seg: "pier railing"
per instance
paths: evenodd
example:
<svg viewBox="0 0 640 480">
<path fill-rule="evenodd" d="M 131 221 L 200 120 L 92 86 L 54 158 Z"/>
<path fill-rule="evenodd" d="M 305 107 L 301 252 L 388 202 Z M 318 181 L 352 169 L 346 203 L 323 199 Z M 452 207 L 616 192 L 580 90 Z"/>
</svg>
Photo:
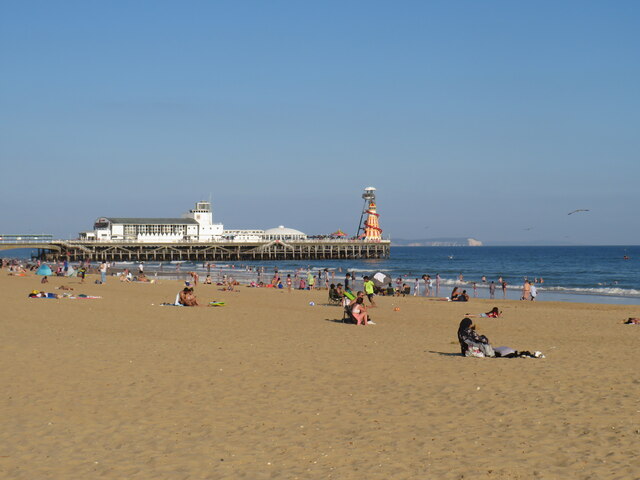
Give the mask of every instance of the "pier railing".
<svg viewBox="0 0 640 480">
<path fill-rule="evenodd" d="M 30 234 L 27 235 L 23 234 L 8 234 L 4 235 L 0 235 L 0 244 L 40 244 L 50 242 L 53 240 L 53 235 L 43 234 L 32 235 Z"/>
</svg>

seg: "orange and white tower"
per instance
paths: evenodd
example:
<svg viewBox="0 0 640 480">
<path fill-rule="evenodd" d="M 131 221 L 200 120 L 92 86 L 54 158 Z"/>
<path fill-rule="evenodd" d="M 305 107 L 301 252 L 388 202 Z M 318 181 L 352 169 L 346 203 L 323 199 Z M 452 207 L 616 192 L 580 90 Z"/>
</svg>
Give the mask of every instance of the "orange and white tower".
<svg viewBox="0 0 640 480">
<path fill-rule="evenodd" d="M 367 187 L 362 197 L 365 201 L 365 205 L 361 217 L 359 230 L 357 237 L 370 241 L 377 241 L 381 240 L 381 235 L 382 231 L 379 225 L 379 215 L 376 211 L 375 194 L 375 187 Z M 364 218 L 366 214 L 366 220 L 362 228 L 362 221 Z M 362 229 L 363 233 L 360 237 L 359 233 Z"/>
<path fill-rule="evenodd" d="M 382 231 L 379 225 L 379 215 L 376 211 L 376 204 L 372 201 L 369 205 L 369 207 L 366 212 L 368 215 L 367 219 L 365 223 L 365 239 L 372 241 L 377 241 L 381 240 L 381 235 Z"/>
</svg>

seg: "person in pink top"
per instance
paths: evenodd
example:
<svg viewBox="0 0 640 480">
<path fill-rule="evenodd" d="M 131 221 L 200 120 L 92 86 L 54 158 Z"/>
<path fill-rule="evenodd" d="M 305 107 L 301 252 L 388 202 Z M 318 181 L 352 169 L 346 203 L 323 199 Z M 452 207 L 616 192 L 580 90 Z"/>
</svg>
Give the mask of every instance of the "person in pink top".
<svg viewBox="0 0 640 480">
<path fill-rule="evenodd" d="M 364 305 L 364 298 L 360 295 L 351 306 L 351 312 L 354 318 L 356 319 L 357 325 L 368 325 L 368 316 L 366 308 Z"/>
</svg>

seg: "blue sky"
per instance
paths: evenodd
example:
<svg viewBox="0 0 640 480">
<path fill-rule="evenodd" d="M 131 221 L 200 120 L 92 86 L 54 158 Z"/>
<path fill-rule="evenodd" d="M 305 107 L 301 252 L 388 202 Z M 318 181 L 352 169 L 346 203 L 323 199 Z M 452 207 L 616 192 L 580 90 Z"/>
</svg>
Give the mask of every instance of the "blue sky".
<svg viewBox="0 0 640 480">
<path fill-rule="evenodd" d="M 359 220 L 363 187 L 377 187 L 381 226 L 393 238 L 472 236 L 484 241 L 598 244 L 637 244 L 640 237 L 638 206 L 640 98 L 640 2 L 382 1 L 228 1 L 45 2 L 7 1 L 0 3 L 0 156 L 3 184 L 0 194 L 0 233 L 50 233 L 67 239 L 90 227 L 97 216 L 177 216 L 212 195 L 216 220 L 231 228 L 266 228 L 283 224 L 312 234 L 327 233 L 339 228 L 353 233 Z M 567 216 L 568 211 L 585 207 L 591 212 Z"/>
</svg>

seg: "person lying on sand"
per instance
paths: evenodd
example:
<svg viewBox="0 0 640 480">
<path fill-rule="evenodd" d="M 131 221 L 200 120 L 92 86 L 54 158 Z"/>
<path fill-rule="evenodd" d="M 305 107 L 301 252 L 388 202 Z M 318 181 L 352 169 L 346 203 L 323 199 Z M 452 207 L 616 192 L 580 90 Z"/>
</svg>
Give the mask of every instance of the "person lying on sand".
<svg viewBox="0 0 640 480">
<path fill-rule="evenodd" d="M 502 314 L 501 310 L 500 312 L 498 308 L 499 307 L 495 307 L 490 311 L 485 313 L 475 314 L 471 314 L 465 313 L 466 316 L 471 318 L 475 317 L 488 318 L 497 318 L 501 316 Z"/>
<path fill-rule="evenodd" d="M 640 318 L 629 317 L 626 321 L 622 322 L 625 324 L 627 324 L 640 325 Z"/>
<path fill-rule="evenodd" d="M 60 298 L 57 294 L 53 293 L 49 293 L 41 291 L 34 290 L 27 296 L 30 298 Z"/>
</svg>

